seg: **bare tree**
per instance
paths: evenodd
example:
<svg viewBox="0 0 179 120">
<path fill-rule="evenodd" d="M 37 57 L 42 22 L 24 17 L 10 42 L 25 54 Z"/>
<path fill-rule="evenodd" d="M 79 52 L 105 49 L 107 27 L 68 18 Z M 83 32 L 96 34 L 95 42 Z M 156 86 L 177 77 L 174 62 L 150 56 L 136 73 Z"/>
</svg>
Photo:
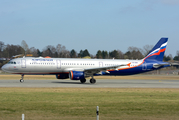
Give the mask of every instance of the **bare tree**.
<svg viewBox="0 0 179 120">
<path fill-rule="evenodd" d="M 119 59 L 123 59 L 124 57 L 124 55 L 122 51 L 118 50 L 117 51 L 119 55 Z"/>
<path fill-rule="evenodd" d="M 172 54 L 167 55 L 169 56 L 172 61 L 173 59 L 173 58 Z"/>
<path fill-rule="evenodd" d="M 29 50 L 29 48 L 26 42 L 24 41 L 26 40 L 22 40 L 21 45 L 22 49 L 23 48 L 25 52 L 24 54 L 26 55 L 28 50 Z"/>
<path fill-rule="evenodd" d="M 32 47 L 29 49 L 31 54 L 33 54 L 34 57 L 38 57 L 37 50 L 35 47 Z"/>
<path fill-rule="evenodd" d="M 68 50 L 67 51 L 65 46 L 62 46 L 60 50 L 60 52 L 59 56 L 62 58 L 69 58 L 70 57 L 70 53 Z"/>
<path fill-rule="evenodd" d="M 178 52 L 177 50 L 176 55 L 173 59 L 174 60 L 179 61 L 179 50 Z"/>
<path fill-rule="evenodd" d="M 43 56 L 48 56 L 53 57 L 53 53 L 54 55 L 56 50 L 54 46 L 50 45 L 46 46 L 43 50 Z M 54 49 L 55 49 L 55 50 L 54 51 Z"/>
<path fill-rule="evenodd" d="M 70 52 L 68 50 L 67 51 L 65 46 L 62 46 L 60 54 L 60 57 L 65 58 L 70 58 Z"/>
<path fill-rule="evenodd" d="M 0 57 L 2 57 L 3 47 L 4 47 L 4 43 L 0 41 Z"/>
<path fill-rule="evenodd" d="M 176 53 L 179 58 L 179 51 L 176 52 Z"/>
<path fill-rule="evenodd" d="M 59 58 L 60 56 L 61 48 L 61 44 L 58 44 L 56 47 L 56 51 L 58 55 Z"/>
<path fill-rule="evenodd" d="M 142 59 L 143 57 L 142 53 L 142 49 L 135 47 L 129 47 L 128 50 L 129 51 L 125 53 L 125 58 L 130 59 Z"/>
<path fill-rule="evenodd" d="M 128 51 L 132 52 L 133 51 L 138 51 L 142 52 L 142 49 L 140 48 L 135 47 L 131 46 L 128 48 Z"/>
<path fill-rule="evenodd" d="M 56 47 L 56 51 L 58 55 L 58 57 L 65 58 L 70 57 L 70 53 L 67 49 L 66 51 L 66 47 L 61 45 L 62 44 L 58 44 Z"/>
<path fill-rule="evenodd" d="M 7 44 L 5 48 L 4 46 L 3 52 L 2 56 L 3 54 L 3 57 L 10 58 L 15 55 L 22 54 L 24 52 L 22 48 L 20 47 L 22 46 L 16 45 L 11 45 Z"/>
<path fill-rule="evenodd" d="M 64 51 L 63 52 L 63 58 L 70 58 L 70 51 L 66 50 Z"/>
<path fill-rule="evenodd" d="M 151 50 L 152 50 L 153 46 L 154 45 L 146 45 L 143 47 L 143 51 L 142 52 L 145 57 Z"/>
<path fill-rule="evenodd" d="M 4 46 L 4 43 L 0 41 L 0 51 L 2 51 Z"/>
</svg>

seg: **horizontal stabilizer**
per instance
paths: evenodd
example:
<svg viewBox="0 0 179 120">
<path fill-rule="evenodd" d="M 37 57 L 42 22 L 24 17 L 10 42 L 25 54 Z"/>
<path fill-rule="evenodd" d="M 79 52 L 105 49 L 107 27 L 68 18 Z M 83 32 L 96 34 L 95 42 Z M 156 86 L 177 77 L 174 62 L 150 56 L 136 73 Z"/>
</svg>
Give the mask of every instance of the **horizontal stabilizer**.
<svg viewBox="0 0 179 120">
<path fill-rule="evenodd" d="M 170 65 L 171 67 L 171 64 L 170 63 L 167 63 L 163 64 L 153 64 L 153 67 L 156 68 L 162 67 L 166 65 Z"/>
<path fill-rule="evenodd" d="M 179 63 L 169 63 L 173 66 L 179 66 Z"/>
</svg>

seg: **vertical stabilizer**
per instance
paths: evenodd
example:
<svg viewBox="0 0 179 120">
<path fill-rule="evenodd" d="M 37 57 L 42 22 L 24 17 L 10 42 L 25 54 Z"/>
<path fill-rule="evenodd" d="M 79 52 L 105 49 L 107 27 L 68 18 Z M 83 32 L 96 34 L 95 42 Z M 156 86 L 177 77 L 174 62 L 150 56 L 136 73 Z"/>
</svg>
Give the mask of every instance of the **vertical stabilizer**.
<svg viewBox="0 0 179 120">
<path fill-rule="evenodd" d="M 145 60 L 152 60 L 163 61 L 164 54 L 166 49 L 168 38 L 161 38 L 158 42 L 149 53 L 144 59 Z"/>
</svg>

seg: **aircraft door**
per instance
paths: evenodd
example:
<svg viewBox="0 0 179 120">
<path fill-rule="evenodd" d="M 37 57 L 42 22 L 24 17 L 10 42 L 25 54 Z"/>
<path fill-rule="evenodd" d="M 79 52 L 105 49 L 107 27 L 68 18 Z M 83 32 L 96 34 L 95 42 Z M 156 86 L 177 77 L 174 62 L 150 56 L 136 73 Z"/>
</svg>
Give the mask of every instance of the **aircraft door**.
<svg viewBox="0 0 179 120">
<path fill-rule="evenodd" d="M 99 67 L 103 67 L 103 62 L 99 62 Z"/>
<path fill-rule="evenodd" d="M 26 68 L 26 59 L 21 59 L 21 68 Z"/>
<path fill-rule="evenodd" d="M 61 60 L 57 60 L 57 69 L 61 69 Z"/>
<path fill-rule="evenodd" d="M 142 65 L 142 70 L 147 70 L 147 65 L 145 61 Z"/>
</svg>

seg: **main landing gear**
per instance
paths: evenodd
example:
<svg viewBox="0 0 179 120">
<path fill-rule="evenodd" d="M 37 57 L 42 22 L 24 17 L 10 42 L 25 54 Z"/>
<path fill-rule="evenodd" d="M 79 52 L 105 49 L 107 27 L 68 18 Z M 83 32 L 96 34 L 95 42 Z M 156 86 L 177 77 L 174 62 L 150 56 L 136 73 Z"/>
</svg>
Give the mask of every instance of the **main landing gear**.
<svg viewBox="0 0 179 120">
<path fill-rule="evenodd" d="M 92 77 L 90 80 L 91 85 L 92 84 L 96 83 L 96 80 Z M 81 79 L 80 81 L 81 83 L 85 83 L 86 81 L 85 77 L 84 79 Z"/>
<path fill-rule="evenodd" d="M 85 83 L 86 81 L 85 77 L 84 79 L 81 79 L 80 81 L 81 83 Z"/>
<path fill-rule="evenodd" d="M 23 78 L 24 80 L 24 74 L 22 74 L 21 77 L 20 82 L 23 83 L 24 82 Z"/>
<path fill-rule="evenodd" d="M 90 80 L 91 85 L 92 84 L 96 83 L 96 80 L 92 77 Z"/>
</svg>

